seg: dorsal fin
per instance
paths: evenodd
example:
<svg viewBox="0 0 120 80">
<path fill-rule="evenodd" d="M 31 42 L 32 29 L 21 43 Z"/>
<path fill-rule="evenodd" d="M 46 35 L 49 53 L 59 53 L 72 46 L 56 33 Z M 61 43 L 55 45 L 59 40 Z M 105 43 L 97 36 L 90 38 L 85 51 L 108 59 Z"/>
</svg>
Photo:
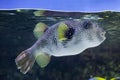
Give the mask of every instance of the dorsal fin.
<svg viewBox="0 0 120 80">
<path fill-rule="evenodd" d="M 37 23 L 33 31 L 34 36 L 38 39 L 38 38 L 42 36 L 42 35 L 46 30 L 48 26 L 45 24 L 41 22 Z"/>
<path fill-rule="evenodd" d="M 59 41 L 62 41 L 67 39 L 65 36 L 65 32 L 69 29 L 67 25 L 65 23 L 61 22 L 58 27 L 57 32 L 58 30 L 58 37 Z"/>
<path fill-rule="evenodd" d="M 45 10 L 38 10 L 34 12 L 33 11 L 34 16 L 44 16 Z"/>
</svg>

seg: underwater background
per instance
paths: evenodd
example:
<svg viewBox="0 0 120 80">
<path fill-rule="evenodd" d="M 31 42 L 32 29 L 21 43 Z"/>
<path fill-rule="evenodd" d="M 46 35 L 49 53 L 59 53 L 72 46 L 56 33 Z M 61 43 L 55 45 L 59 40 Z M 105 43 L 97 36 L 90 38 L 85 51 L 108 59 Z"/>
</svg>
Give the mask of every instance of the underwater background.
<svg viewBox="0 0 120 80">
<path fill-rule="evenodd" d="M 109 11 L 94 13 L 71 12 L 64 12 L 46 11 L 36 12 L 36 10 L 0 10 L 0 80 L 89 80 L 89 78 L 97 76 L 103 77 L 109 80 L 114 77 L 120 77 L 120 13 L 118 12 L 113 12 Z M 99 25 L 105 29 L 107 33 L 106 36 L 107 38 L 100 46 L 93 48 L 88 49 L 81 53 L 81 54 L 73 56 L 59 57 L 52 57 L 51 61 L 48 65 L 48 66 L 43 69 L 39 67 L 35 62 L 35 64 L 32 69 L 26 74 L 25 75 L 20 72 L 17 68 L 15 63 L 15 59 L 18 54 L 22 51 L 32 46 L 37 39 L 35 38 L 33 34 L 33 30 L 35 26 L 38 22 L 42 22 L 50 26 L 58 22 L 66 20 L 70 20 L 72 19 L 77 20 L 82 21 L 80 20 L 90 19 L 94 21 L 98 22 Z"/>
</svg>

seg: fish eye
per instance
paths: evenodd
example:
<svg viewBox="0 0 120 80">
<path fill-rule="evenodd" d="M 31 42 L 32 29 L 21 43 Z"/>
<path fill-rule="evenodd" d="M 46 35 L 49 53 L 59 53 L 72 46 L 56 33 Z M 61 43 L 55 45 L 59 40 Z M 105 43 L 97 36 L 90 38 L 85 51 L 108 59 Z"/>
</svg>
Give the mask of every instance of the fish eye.
<svg viewBox="0 0 120 80">
<path fill-rule="evenodd" d="M 73 36 L 75 32 L 76 31 L 72 28 L 70 28 L 66 31 L 65 36 L 67 39 L 71 39 Z"/>
<path fill-rule="evenodd" d="M 92 22 L 87 20 L 88 21 L 84 21 L 83 23 L 83 27 L 84 29 L 88 29 L 91 28 L 92 24 Z"/>
</svg>

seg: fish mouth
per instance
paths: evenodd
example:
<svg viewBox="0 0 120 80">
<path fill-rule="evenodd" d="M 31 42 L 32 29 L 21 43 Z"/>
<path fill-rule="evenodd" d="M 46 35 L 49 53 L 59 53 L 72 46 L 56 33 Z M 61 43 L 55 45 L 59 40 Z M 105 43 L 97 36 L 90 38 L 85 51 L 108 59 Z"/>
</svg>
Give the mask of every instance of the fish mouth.
<svg viewBox="0 0 120 80">
<path fill-rule="evenodd" d="M 104 41 L 106 38 L 105 34 L 106 36 L 106 31 L 104 31 L 101 33 L 101 37 L 102 37 Z"/>
</svg>

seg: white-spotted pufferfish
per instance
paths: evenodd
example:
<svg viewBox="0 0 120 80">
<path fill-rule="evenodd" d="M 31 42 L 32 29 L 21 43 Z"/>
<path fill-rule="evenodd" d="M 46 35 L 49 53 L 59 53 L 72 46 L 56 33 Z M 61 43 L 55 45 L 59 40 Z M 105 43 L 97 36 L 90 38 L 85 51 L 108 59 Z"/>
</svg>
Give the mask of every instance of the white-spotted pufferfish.
<svg viewBox="0 0 120 80">
<path fill-rule="evenodd" d="M 79 21 L 71 20 L 67 20 L 69 21 L 65 21 L 59 22 L 50 27 L 48 27 L 44 24 L 42 23 L 38 23 L 36 26 L 34 30 L 34 33 L 35 35 L 38 39 L 33 46 L 32 46 L 26 50 L 20 53 L 15 60 L 17 66 L 20 71 L 25 74 L 31 69 L 35 61 L 35 59 L 39 66 L 43 68 L 43 67 L 47 66 L 50 61 L 51 56 L 57 56 L 55 57 L 66 56 L 75 55 L 79 54 L 85 50 L 85 49 L 98 46 L 99 45 L 105 40 L 105 32 L 102 28 L 98 26 L 98 24 L 89 20 Z"/>
</svg>

